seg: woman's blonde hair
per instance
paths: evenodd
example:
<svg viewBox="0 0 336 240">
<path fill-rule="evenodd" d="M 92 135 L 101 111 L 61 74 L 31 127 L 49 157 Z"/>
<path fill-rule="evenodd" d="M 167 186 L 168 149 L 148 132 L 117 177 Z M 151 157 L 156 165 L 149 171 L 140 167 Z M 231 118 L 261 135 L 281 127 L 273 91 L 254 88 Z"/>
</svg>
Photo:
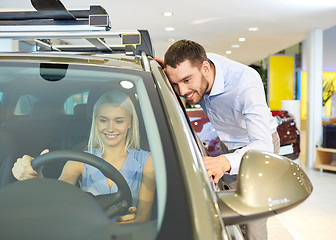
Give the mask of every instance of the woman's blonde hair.
<svg viewBox="0 0 336 240">
<path fill-rule="evenodd" d="M 102 151 L 102 155 L 104 152 L 104 145 L 102 140 L 98 132 L 96 121 L 97 111 L 99 105 L 108 103 L 109 104 L 113 104 L 120 107 L 128 113 L 131 118 L 131 127 L 127 133 L 125 147 L 125 152 L 129 148 L 138 149 L 140 148 L 139 127 L 138 118 L 133 104 L 131 100 L 128 95 L 123 92 L 119 91 L 112 91 L 104 94 L 98 99 L 93 108 L 91 129 L 90 131 L 90 135 L 88 143 L 88 151 L 92 152 L 93 149 L 97 149 Z"/>
</svg>

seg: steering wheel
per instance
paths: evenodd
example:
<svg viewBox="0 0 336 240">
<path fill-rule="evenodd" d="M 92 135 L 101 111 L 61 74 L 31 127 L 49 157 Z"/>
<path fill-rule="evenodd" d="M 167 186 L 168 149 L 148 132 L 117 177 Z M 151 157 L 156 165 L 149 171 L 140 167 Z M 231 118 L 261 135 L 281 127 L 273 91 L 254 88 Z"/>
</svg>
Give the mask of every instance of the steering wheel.
<svg viewBox="0 0 336 240">
<path fill-rule="evenodd" d="M 105 176 L 113 181 L 117 185 L 118 189 L 116 193 L 101 195 L 96 196 L 92 195 L 98 203 L 104 210 L 107 216 L 110 218 L 127 213 L 128 209 L 132 204 L 132 197 L 130 189 L 126 181 L 119 171 L 114 167 L 110 164 L 101 158 L 89 153 L 83 152 L 79 152 L 67 150 L 58 150 L 41 155 L 35 158 L 31 163 L 34 170 L 38 169 L 45 164 L 57 161 L 64 161 L 71 160 L 80 162 L 88 164 L 100 170 Z"/>
</svg>

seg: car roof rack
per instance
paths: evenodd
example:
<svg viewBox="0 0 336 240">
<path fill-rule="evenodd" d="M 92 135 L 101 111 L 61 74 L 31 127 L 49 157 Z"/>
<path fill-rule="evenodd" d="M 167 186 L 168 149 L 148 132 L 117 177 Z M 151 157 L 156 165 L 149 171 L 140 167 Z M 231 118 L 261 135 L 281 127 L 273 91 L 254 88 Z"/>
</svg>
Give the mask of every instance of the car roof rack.
<svg viewBox="0 0 336 240">
<path fill-rule="evenodd" d="M 122 31 L 112 31 L 109 16 L 105 9 L 100 6 L 90 6 L 90 10 L 78 10 L 68 11 L 59 0 L 30 0 L 36 11 L 8 12 L 0 12 L 0 39 L 10 39 L 23 41 L 39 47 L 39 50 L 67 52 L 72 51 L 81 52 L 124 53 L 127 55 L 142 55 L 143 51 L 148 56 L 154 57 L 154 51 L 148 30 Z M 78 44 L 78 39 L 86 39 L 85 44 Z M 77 40 L 74 45 L 69 43 L 73 40 Z M 108 39 L 114 39 L 111 44 Z"/>
</svg>

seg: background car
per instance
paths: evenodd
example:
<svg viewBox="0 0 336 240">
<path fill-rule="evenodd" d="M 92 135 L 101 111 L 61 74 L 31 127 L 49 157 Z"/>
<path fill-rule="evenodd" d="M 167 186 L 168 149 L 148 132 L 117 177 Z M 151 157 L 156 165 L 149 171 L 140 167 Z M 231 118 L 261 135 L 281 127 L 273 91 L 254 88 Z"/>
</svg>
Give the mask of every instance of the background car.
<svg viewBox="0 0 336 240">
<path fill-rule="evenodd" d="M 312 188 L 310 180 L 299 166 L 285 158 L 272 154 L 250 151 L 242 159 L 238 184 L 239 191 L 234 190 L 224 191 L 216 188 L 207 175 L 203 160 L 204 148 L 192 128 L 180 101 L 171 87 L 162 69 L 153 58 L 154 54 L 148 32 L 140 31 L 112 32 L 108 24 L 101 28 L 83 25 L 90 28 L 84 31 L 77 22 L 93 16 L 90 23 L 94 23 L 94 15 L 109 19 L 103 9 L 96 6 L 85 12 L 65 11 L 58 0 L 55 8 L 56 16 L 54 20 L 50 10 L 55 2 L 51 1 L 46 10 L 44 2 L 34 1 L 39 13 L 15 13 L 19 22 L 13 21 L 13 15 L 6 13 L 3 17 L 1 38 L 17 39 L 33 45 L 39 51 L 0 53 L 0 103 L 2 116 L 0 130 L 0 239 L 196 239 L 242 239 L 238 225 L 248 221 L 281 213 L 301 203 L 310 195 Z M 118 223 L 110 219 L 125 214 L 130 206 L 128 185 L 119 171 L 102 159 L 83 152 L 87 143 L 94 104 L 101 95 L 113 91 L 121 91 L 131 98 L 139 119 L 141 148 L 150 152 L 153 160 L 156 189 L 150 220 L 142 222 Z M 99 169 L 118 186 L 118 193 L 92 196 L 82 191 L 77 187 L 57 180 L 64 164 L 69 159 L 90 164 Z M 17 182 L 10 173 L 13 163 L 24 154 L 36 157 L 31 164 L 37 171 L 43 166 L 44 179 L 38 178 Z M 109 38 L 122 39 L 122 45 L 116 46 L 109 43 Z M 69 42 L 79 38 L 88 45 L 76 45 Z M 40 152 L 49 147 L 50 153 L 39 156 Z M 69 18 L 69 14 L 80 15 L 80 19 Z M 54 28 L 59 28 L 58 31 L 49 32 Z M 47 15 L 48 19 L 40 20 Z M 46 24 L 41 28 L 40 23 Z"/>
<path fill-rule="evenodd" d="M 216 131 L 210 122 L 209 118 L 208 117 L 204 111 L 200 108 L 187 108 L 187 113 L 191 123 L 193 129 L 197 134 L 197 135 L 202 142 L 206 151 L 209 156 L 217 156 L 221 154 L 220 145 L 220 140 L 218 135 Z"/>
<path fill-rule="evenodd" d="M 277 131 L 279 135 L 280 139 L 280 150 L 279 154 L 288 158 L 295 160 L 299 157 L 300 151 L 300 133 L 296 126 L 293 116 L 288 113 L 288 111 L 280 110 L 278 111 L 272 111 L 272 115 L 275 117 L 278 124 Z M 217 156 L 220 154 L 221 142 L 216 131 L 210 122 L 205 112 L 199 107 L 193 108 L 187 108 L 187 112 L 191 122 L 192 127 L 197 134 L 200 139 L 204 144 L 204 146 L 209 156 Z"/>
<path fill-rule="evenodd" d="M 277 131 L 279 135 L 280 139 L 280 152 L 279 154 L 287 157 L 293 160 L 297 159 L 299 157 L 300 151 L 300 132 L 297 128 L 295 123 L 294 116 L 289 113 L 288 111 L 284 110 L 281 110 L 277 111 L 272 111 L 272 114 L 276 119 L 278 123 Z"/>
</svg>

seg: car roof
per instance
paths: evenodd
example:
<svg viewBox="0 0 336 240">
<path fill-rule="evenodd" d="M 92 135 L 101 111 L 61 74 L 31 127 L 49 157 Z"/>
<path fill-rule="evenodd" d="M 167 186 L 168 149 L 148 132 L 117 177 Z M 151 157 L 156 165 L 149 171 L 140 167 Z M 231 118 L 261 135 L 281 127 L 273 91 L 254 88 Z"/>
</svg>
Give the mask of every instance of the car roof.
<svg viewBox="0 0 336 240">
<path fill-rule="evenodd" d="M 49 63 L 63 63 L 70 64 L 93 65 L 108 66 L 113 67 L 143 71 L 145 71 L 141 61 L 141 58 L 137 56 L 128 56 L 120 54 L 108 54 L 86 53 L 78 53 L 74 52 L 70 53 L 48 52 L 38 52 L 38 54 L 35 52 L 8 52 L 0 54 L 0 62 L 34 62 L 38 63 L 42 62 Z"/>
</svg>

